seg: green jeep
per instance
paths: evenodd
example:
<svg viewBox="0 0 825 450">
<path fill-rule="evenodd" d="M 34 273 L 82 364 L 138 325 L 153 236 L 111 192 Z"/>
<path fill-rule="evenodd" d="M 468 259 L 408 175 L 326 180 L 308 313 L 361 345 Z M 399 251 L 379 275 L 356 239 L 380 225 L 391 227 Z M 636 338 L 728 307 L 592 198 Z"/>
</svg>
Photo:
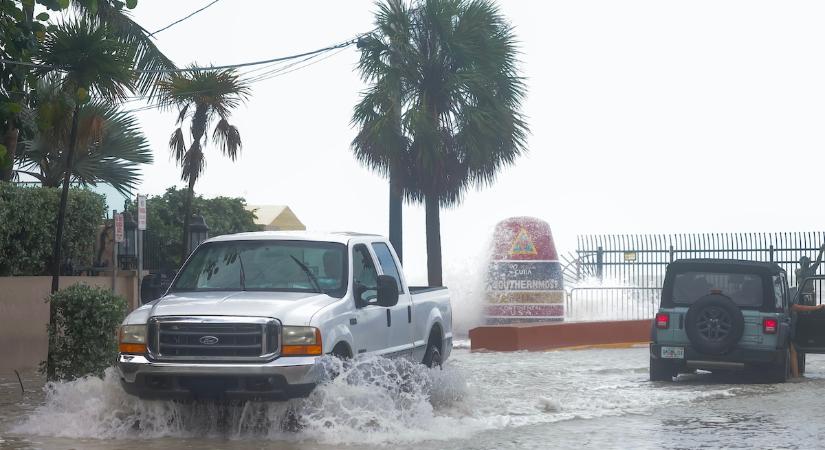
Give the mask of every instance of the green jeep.
<svg viewBox="0 0 825 450">
<path fill-rule="evenodd" d="M 791 298 L 784 270 L 774 263 L 734 260 L 708 259 L 676 260 L 668 266 L 663 286 L 660 307 L 652 326 L 652 342 L 650 346 L 650 381 L 671 381 L 679 373 L 690 373 L 697 369 L 713 371 L 755 370 L 773 382 L 784 382 L 789 378 L 791 357 L 790 345 L 794 329 L 800 373 L 804 373 L 805 353 L 825 353 L 825 316 L 819 312 L 792 314 L 791 305 L 796 299 Z M 804 281 L 808 283 L 820 282 L 823 277 L 819 276 Z"/>
</svg>

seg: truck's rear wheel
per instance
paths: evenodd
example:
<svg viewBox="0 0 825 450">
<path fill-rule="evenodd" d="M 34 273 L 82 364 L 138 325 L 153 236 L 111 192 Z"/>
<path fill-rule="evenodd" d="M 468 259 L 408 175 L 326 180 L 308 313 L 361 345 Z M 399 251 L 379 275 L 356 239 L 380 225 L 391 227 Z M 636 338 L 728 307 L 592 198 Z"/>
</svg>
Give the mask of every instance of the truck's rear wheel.
<svg viewBox="0 0 825 450">
<path fill-rule="evenodd" d="M 442 363 L 443 361 L 440 349 L 434 344 L 430 344 L 425 354 L 424 363 L 427 367 L 431 368 L 436 367 L 442 368 Z"/>
<path fill-rule="evenodd" d="M 441 331 L 439 326 L 435 325 L 431 330 L 428 338 L 426 351 L 422 363 L 430 368 L 437 366 L 440 368 L 443 362 L 443 358 L 440 345 L 442 341 Z"/>
</svg>

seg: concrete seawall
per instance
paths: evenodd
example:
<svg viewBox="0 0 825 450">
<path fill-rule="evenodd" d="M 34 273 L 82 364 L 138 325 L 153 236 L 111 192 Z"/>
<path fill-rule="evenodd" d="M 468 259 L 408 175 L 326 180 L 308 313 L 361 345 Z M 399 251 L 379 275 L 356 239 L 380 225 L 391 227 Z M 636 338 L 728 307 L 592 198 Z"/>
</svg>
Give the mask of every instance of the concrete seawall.
<svg viewBox="0 0 825 450">
<path fill-rule="evenodd" d="M 582 322 L 570 323 L 540 323 L 482 326 L 470 330 L 471 350 L 476 351 L 540 351 L 574 347 L 619 344 L 646 343 L 650 341 L 651 320 Z"/>
</svg>

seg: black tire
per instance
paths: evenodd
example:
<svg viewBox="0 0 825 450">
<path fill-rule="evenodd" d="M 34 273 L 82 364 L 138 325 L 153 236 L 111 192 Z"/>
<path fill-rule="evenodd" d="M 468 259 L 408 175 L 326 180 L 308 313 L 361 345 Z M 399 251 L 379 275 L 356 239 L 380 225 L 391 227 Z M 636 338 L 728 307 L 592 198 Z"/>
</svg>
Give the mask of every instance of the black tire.
<svg viewBox="0 0 825 450">
<path fill-rule="evenodd" d="M 785 383 L 790 377 L 791 373 L 790 362 L 791 356 L 790 349 L 786 348 L 784 353 L 780 361 L 771 365 L 767 369 L 767 377 L 769 382 L 774 383 Z"/>
<path fill-rule="evenodd" d="M 650 376 L 650 381 L 673 381 L 675 374 L 675 370 L 671 364 L 660 359 L 654 359 L 651 355 L 649 368 Z"/>
<path fill-rule="evenodd" d="M 797 362 L 798 372 L 800 376 L 804 375 L 805 371 L 806 361 L 806 354 L 805 352 L 797 351 Z"/>
<path fill-rule="evenodd" d="M 702 353 L 714 355 L 724 354 L 731 350 L 740 340 L 744 331 L 744 318 L 740 309 L 729 297 L 719 294 L 711 294 L 700 298 L 693 303 L 686 314 L 685 331 L 694 349 Z"/>
<path fill-rule="evenodd" d="M 428 344 L 428 347 L 425 353 L 423 364 L 430 368 L 436 367 L 443 368 L 442 365 L 443 361 L 440 349 L 437 345 L 433 344 Z"/>
</svg>

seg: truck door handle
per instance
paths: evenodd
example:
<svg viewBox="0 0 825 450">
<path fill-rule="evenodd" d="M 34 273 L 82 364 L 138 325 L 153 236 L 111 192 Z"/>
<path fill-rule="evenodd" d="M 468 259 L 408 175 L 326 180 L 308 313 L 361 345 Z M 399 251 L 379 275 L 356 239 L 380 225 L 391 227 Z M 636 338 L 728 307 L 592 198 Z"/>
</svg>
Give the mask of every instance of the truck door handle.
<svg viewBox="0 0 825 450">
<path fill-rule="evenodd" d="M 390 327 L 391 325 L 391 311 L 388 307 L 386 310 L 387 322 L 387 326 Z"/>
<path fill-rule="evenodd" d="M 412 315 L 411 306 L 408 305 L 407 309 L 408 315 L 408 323 L 412 323 Z"/>
</svg>

